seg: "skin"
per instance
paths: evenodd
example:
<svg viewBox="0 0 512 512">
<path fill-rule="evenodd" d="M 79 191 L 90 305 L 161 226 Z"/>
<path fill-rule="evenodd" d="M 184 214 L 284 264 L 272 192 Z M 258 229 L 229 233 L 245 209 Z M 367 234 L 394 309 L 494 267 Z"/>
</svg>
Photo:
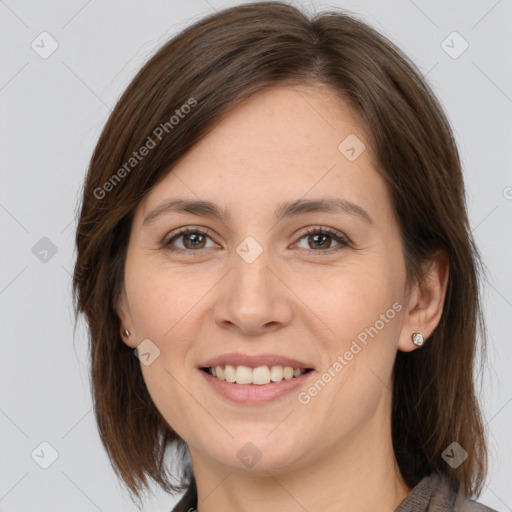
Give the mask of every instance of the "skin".
<svg viewBox="0 0 512 512">
<path fill-rule="evenodd" d="M 171 427 L 187 442 L 198 487 L 198 512 L 268 510 L 322 512 L 345 510 L 393 511 L 411 491 L 400 474 L 391 442 L 392 369 L 397 350 L 417 350 L 410 337 L 416 331 L 428 338 L 440 320 L 448 275 L 447 254 L 437 252 L 427 267 L 424 281 L 407 284 L 400 232 L 383 178 L 376 172 L 371 147 L 352 109 L 329 89 L 276 87 L 257 93 L 206 135 L 137 206 L 131 231 L 125 270 L 125 292 L 117 306 L 122 331 L 127 328 L 132 335 L 123 341 L 133 349 L 148 337 L 161 352 L 151 364 L 140 367 L 154 403 Z M 371 326 L 397 302 L 403 307 L 348 363 L 308 404 L 300 404 L 296 395 L 307 386 L 267 404 L 235 405 L 214 392 L 196 367 L 204 360 L 229 352 L 284 354 L 312 364 L 319 379 L 365 328 Z M 374 221 L 374 226 L 351 214 L 314 212 L 276 222 L 273 210 L 284 201 L 325 197 L 345 198 L 364 208 Z M 221 220 L 184 213 L 166 213 L 144 227 L 143 218 L 163 201 L 175 197 L 209 200 L 230 211 L 232 218 Z M 174 239 L 173 246 L 189 252 L 180 255 L 162 247 L 162 242 L 180 227 L 209 228 L 211 236 L 199 240 L 184 236 Z M 332 227 L 351 240 L 347 248 L 328 236 L 315 243 L 314 235 L 301 234 L 307 227 Z M 351 133 L 367 145 L 358 158 L 350 162 L 337 146 Z M 235 250 L 247 236 L 252 236 L 264 250 L 256 260 L 248 264 Z M 250 469 L 236 455 L 248 442 L 256 446 L 262 458 Z"/>
</svg>

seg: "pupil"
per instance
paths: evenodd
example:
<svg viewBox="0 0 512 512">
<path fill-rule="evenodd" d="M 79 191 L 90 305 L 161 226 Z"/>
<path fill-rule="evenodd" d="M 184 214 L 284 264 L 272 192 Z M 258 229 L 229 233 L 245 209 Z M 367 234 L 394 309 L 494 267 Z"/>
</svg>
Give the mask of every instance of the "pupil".
<svg viewBox="0 0 512 512">
<path fill-rule="evenodd" d="M 328 239 L 328 235 L 315 234 L 317 235 L 313 235 L 313 237 L 315 241 L 314 243 L 316 244 L 319 240 L 320 239 L 324 239 L 324 242 L 327 237 Z M 319 244 L 322 245 L 322 242 Z M 317 246 L 318 248 L 318 245 Z"/>
<path fill-rule="evenodd" d="M 200 243 L 202 235 L 194 234 L 189 234 L 188 236 L 193 246 L 197 246 L 198 243 Z"/>
</svg>

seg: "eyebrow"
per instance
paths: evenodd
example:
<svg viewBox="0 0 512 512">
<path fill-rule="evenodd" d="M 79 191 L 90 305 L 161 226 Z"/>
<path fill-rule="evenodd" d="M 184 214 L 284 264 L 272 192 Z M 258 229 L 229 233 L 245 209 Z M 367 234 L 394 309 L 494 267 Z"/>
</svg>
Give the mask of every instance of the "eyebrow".
<svg viewBox="0 0 512 512">
<path fill-rule="evenodd" d="M 375 223 L 367 211 L 360 206 L 347 200 L 338 198 L 320 198 L 311 200 L 300 199 L 283 203 L 277 207 L 274 213 L 276 220 L 280 221 L 283 219 L 315 212 L 334 213 L 344 213 L 359 217 L 371 226 L 375 228 Z M 147 226 L 159 216 L 172 213 L 187 213 L 198 216 L 215 218 L 221 220 L 227 220 L 231 219 L 231 213 L 225 208 L 221 208 L 215 204 L 209 201 L 199 200 L 190 200 L 182 198 L 172 198 L 164 201 L 156 207 L 144 218 L 143 226 Z"/>
</svg>

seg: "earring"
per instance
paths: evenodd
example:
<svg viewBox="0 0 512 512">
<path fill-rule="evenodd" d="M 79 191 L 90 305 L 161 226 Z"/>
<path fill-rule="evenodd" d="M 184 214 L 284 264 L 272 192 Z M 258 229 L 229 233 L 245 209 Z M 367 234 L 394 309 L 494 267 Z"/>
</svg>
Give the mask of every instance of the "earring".
<svg viewBox="0 0 512 512">
<path fill-rule="evenodd" d="M 420 333 L 413 333 L 411 337 L 414 344 L 418 346 L 422 346 L 423 345 L 425 340 L 424 339 L 423 335 Z"/>
<path fill-rule="evenodd" d="M 129 338 L 131 335 L 130 331 L 127 329 L 125 329 L 124 332 L 125 336 Z"/>
</svg>

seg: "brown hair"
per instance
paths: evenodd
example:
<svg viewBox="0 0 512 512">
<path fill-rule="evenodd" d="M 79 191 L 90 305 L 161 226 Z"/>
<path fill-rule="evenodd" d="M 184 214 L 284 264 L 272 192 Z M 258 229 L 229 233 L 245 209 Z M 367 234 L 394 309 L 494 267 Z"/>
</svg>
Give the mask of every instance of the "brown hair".
<svg viewBox="0 0 512 512">
<path fill-rule="evenodd" d="M 280 2 L 257 2 L 226 9 L 202 19 L 171 39 L 142 67 L 119 100 L 103 130 L 93 154 L 87 174 L 76 236 L 77 257 L 73 279 L 75 317 L 84 312 L 89 326 L 92 388 L 99 433 L 115 471 L 137 499 L 151 478 L 169 492 L 182 492 L 193 476 L 188 468 L 179 483 L 171 484 L 163 456 L 169 446 L 182 451 L 182 463 L 187 454 L 187 444 L 170 427 L 153 404 L 141 373 L 139 361 L 120 338 L 120 323 L 114 307 L 123 288 L 125 258 L 133 211 L 147 192 L 159 182 L 185 154 L 223 118 L 254 93 L 276 85 L 329 86 L 358 113 L 377 163 L 377 169 L 387 183 L 402 236 L 408 283 L 421 278 L 421 266 L 436 249 L 443 248 L 449 255 L 450 269 L 442 319 L 423 348 L 407 353 L 398 351 L 395 362 L 392 419 L 392 440 L 399 468 L 410 488 L 432 470 L 448 478 L 451 484 L 468 495 L 479 495 L 487 473 L 487 450 L 482 419 L 475 390 L 473 368 L 479 329 L 485 354 L 485 326 L 480 304 L 479 280 L 482 264 L 469 227 L 460 158 L 449 123 L 439 102 L 413 63 L 390 41 L 363 22 L 340 10 L 308 16 L 294 7 Z M 466 461 L 453 470 L 440 455 L 455 440 L 469 453 Z M 157 145 L 133 165 L 134 154 L 151 140 Z M 165 127 L 165 137 L 155 137 L 156 127 Z M 178 125 L 168 121 L 180 112 Z"/>
</svg>

